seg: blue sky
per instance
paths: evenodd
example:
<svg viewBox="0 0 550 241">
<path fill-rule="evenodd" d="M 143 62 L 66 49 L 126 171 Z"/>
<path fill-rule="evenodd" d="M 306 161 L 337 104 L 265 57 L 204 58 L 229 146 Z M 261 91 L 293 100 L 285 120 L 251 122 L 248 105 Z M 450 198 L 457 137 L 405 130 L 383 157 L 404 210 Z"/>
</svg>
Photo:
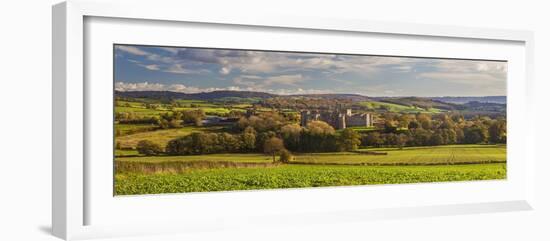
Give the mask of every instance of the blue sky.
<svg viewBox="0 0 550 241">
<path fill-rule="evenodd" d="M 301 53 L 212 49 L 143 46 L 130 45 L 115 45 L 115 89 L 122 91 L 163 90 L 190 93 L 224 90 L 259 91 L 280 94 L 345 93 L 373 96 L 477 96 L 506 95 L 507 62 L 420 58 Z"/>
</svg>

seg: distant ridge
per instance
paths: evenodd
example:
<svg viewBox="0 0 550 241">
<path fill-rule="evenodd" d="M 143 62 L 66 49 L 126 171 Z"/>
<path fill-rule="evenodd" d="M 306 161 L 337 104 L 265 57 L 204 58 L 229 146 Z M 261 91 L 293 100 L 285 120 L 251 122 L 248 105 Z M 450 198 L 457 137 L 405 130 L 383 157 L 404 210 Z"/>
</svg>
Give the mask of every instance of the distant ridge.
<svg viewBox="0 0 550 241">
<path fill-rule="evenodd" d="M 245 98 L 257 98 L 264 99 L 278 97 L 298 97 L 321 98 L 328 98 L 349 99 L 355 101 L 365 101 L 370 99 L 368 97 L 357 94 L 314 94 L 280 95 L 263 92 L 247 91 L 241 91 L 222 90 L 218 91 L 193 93 L 188 93 L 168 91 L 115 91 L 115 96 L 134 98 L 143 98 L 166 99 L 187 99 L 208 100 L 232 97 Z"/>
<path fill-rule="evenodd" d="M 431 99 L 443 102 L 455 104 L 465 104 L 469 102 L 491 103 L 501 104 L 505 104 L 507 103 L 506 98 L 506 96 L 492 96 L 470 97 L 466 97 L 456 96 L 452 97 L 450 96 L 446 96 L 444 97 L 431 97 Z"/>
<path fill-rule="evenodd" d="M 297 94 L 293 95 L 288 95 L 285 97 L 301 97 L 318 98 L 337 99 L 346 99 L 354 101 L 366 101 L 371 100 L 369 97 L 357 94 Z"/>
<path fill-rule="evenodd" d="M 278 96 L 276 95 L 263 92 L 245 91 L 231 91 L 223 90 L 221 91 L 204 92 L 196 93 L 189 93 L 166 91 L 115 91 L 115 96 L 134 98 L 142 98 L 165 99 L 186 99 L 207 100 L 225 98 L 229 97 L 250 98 L 270 98 Z"/>
<path fill-rule="evenodd" d="M 492 96 L 470 97 L 453 96 L 435 97 L 369 97 L 358 94 L 306 94 L 280 95 L 263 92 L 249 91 L 220 90 L 211 92 L 189 93 L 166 91 L 115 91 L 115 95 L 120 97 L 135 98 L 149 98 L 166 100 L 177 99 L 213 100 L 227 98 L 253 98 L 257 99 L 280 98 L 294 98 L 299 97 L 314 98 L 337 99 L 345 99 L 357 102 L 364 101 L 371 101 L 373 100 L 410 106 L 415 105 L 421 106 L 426 104 L 436 108 L 449 109 L 454 109 L 456 105 L 463 105 L 471 102 L 475 102 L 493 104 L 506 104 L 506 96 Z"/>
</svg>

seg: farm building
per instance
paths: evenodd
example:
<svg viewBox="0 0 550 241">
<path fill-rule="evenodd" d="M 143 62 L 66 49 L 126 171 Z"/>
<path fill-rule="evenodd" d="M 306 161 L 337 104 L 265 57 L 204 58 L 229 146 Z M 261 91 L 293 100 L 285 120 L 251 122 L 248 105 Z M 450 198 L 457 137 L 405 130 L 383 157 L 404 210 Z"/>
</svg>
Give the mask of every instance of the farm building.
<svg viewBox="0 0 550 241">
<path fill-rule="evenodd" d="M 212 125 L 230 125 L 235 123 L 240 119 L 236 118 L 232 118 L 213 116 L 207 116 L 206 118 L 202 120 L 202 124 L 207 126 Z"/>
</svg>

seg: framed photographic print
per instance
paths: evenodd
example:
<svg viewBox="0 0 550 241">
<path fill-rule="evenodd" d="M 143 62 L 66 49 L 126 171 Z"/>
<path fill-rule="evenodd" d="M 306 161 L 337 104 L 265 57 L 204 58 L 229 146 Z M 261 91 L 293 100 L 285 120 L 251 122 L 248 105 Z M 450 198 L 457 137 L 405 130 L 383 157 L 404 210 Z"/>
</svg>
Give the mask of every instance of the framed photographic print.
<svg viewBox="0 0 550 241">
<path fill-rule="evenodd" d="M 232 49 L 114 44 L 114 92 L 115 195 L 126 195 L 335 186 L 506 179 L 506 91 L 507 61 L 384 56 Z"/>
<path fill-rule="evenodd" d="M 53 6 L 54 75 L 53 220 L 54 235 L 66 239 L 215 230 L 254 225 L 260 227 L 313 223 L 522 210 L 531 210 L 534 159 L 530 150 L 533 139 L 529 123 L 529 102 L 532 49 L 531 32 L 331 19 L 310 19 L 284 16 L 212 16 L 176 1 L 154 2 L 158 11 L 150 12 L 153 3 L 137 3 L 126 9 L 127 3 L 84 1 L 75 0 Z"/>
</svg>

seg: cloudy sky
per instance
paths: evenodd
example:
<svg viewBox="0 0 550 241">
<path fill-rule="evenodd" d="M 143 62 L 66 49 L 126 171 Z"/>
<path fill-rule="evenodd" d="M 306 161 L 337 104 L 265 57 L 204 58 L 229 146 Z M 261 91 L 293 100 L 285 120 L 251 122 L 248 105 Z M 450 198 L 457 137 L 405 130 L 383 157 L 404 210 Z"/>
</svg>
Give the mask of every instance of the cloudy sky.
<svg viewBox="0 0 550 241">
<path fill-rule="evenodd" d="M 191 93 L 219 90 L 243 90 L 268 92 L 278 94 L 328 93 L 342 93 L 361 94 L 369 96 L 475 96 L 506 95 L 507 62 L 419 58 L 300 53 L 256 51 L 140 46 L 126 45 L 115 45 L 115 89 L 123 91 L 152 90 L 164 90 Z"/>
</svg>

